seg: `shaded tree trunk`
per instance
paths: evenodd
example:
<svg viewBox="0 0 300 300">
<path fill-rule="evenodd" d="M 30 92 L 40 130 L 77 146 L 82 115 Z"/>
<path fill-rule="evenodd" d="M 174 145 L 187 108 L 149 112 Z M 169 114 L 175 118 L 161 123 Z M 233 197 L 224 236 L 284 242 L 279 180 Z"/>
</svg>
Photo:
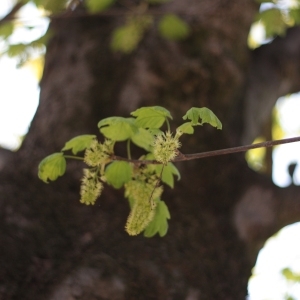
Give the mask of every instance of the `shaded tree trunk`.
<svg viewBox="0 0 300 300">
<path fill-rule="evenodd" d="M 168 234 L 163 238 L 130 237 L 123 231 L 129 208 L 122 191 L 114 191 L 108 186 L 94 207 L 86 207 L 79 203 L 79 184 L 82 166 L 76 162 L 69 163 L 66 175 L 48 186 L 37 179 L 38 162 L 48 154 L 59 151 L 67 140 L 79 134 L 97 133 L 97 121 L 112 114 L 125 116 L 138 107 L 148 105 L 160 105 L 170 109 L 175 120 L 180 120 L 185 111 L 192 106 L 206 106 L 213 110 L 223 123 L 222 132 L 203 126 L 191 137 L 183 138 L 182 153 L 198 152 L 234 146 L 251 139 L 261 131 L 260 124 L 270 113 L 271 106 L 282 93 L 299 89 L 296 55 L 298 49 L 299 29 L 295 28 L 288 33 L 283 44 L 282 38 L 253 52 L 247 48 L 247 35 L 258 6 L 251 0 L 220 1 L 185 1 L 175 0 L 159 8 L 163 11 L 180 14 L 191 26 L 192 32 L 189 38 L 181 42 L 171 42 L 160 37 L 154 27 L 146 34 L 138 48 L 130 56 L 112 52 L 109 45 L 112 31 L 124 21 L 121 17 L 76 15 L 56 17 L 52 22 L 53 35 L 47 50 L 39 107 L 21 149 L 7 161 L 0 174 L 1 213 L 0 256 L 0 299 L 220 299 L 244 299 L 247 294 L 247 283 L 258 252 L 266 239 L 284 225 L 300 220 L 296 186 L 282 190 L 273 185 L 270 178 L 261 176 L 249 170 L 242 155 L 237 154 L 177 164 L 183 177 L 173 190 L 166 188 L 163 198 L 168 204 L 172 217 Z M 290 51 L 281 63 L 271 64 L 279 52 Z M 265 102 L 267 109 L 257 111 Z M 292 61 L 296 66 L 290 67 Z"/>
</svg>

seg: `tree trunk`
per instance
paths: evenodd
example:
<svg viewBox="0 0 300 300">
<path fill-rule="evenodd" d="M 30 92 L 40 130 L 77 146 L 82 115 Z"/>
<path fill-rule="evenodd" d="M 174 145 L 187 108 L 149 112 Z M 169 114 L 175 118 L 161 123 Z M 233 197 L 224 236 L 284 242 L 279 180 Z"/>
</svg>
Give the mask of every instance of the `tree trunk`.
<svg viewBox="0 0 300 300">
<path fill-rule="evenodd" d="M 230 147 L 259 134 L 260 125 L 251 122 L 256 113 L 251 104 L 258 85 L 254 75 L 263 60 L 267 70 L 257 76 L 267 76 L 282 65 L 268 67 L 266 54 L 284 46 L 276 41 L 252 53 L 247 47 L 248 32 L 258 7 L 252 0 L 221 1 L 175 0 L 162 6 L 160 11 L 176 13 L 186 20 L 193 29 L 188 39 L 181 42 L 171 42 L 159 36 L 155 27 L 147 32 L 138 48 L 130 55 L 115 53 L 110 49 L 111 32 L 125 20 L 119 16 L 108 15 L 94 16 L 73 13 L 53 19 L 51 26 L 53 35 L 47 49 L 45 69 L 42 81 L 39 107 L 21 149 L 7 161 L 0 174 L 1 209 L 0 262 L 0 299 L 176 299 L 227 300 L 246 299 L 248 280 L 258 252 L 266 239 L 284 225 L 299 220 L 300 212 L 295 186 L 281 191 L 273 185 L 270 179 L 249 170 L 242 153 L 177 164 L 183 177 L 173 190 L 166 188 L 163 197 L 171 212 L 168 234 L 163 238 L 129 237 L 123 229 L 130 209 L 121 190 L 113 191 L 108 185 L 94 207 L 86 207 L 79 203 L 79 187 L 82 168 L 81 163 L 70 162 L 65 176 L 47 186 L 37 178 L 37 167 L 40 160 L 51 153 L 60 151 L 66 141 L 78 134 L 97 134 L 97 122 L 101 119 L 113 115 L 128 116 L 130 112 L 141 106 L 160 105 L 169 109 L 177 123 L 191 106 L 207 107 L 213 110 L 223 123 L 223 131 L 204 126 L 196 130 L 195 135 L 182 138 L 182 153 L 191 153 Z M 277 88 L 277 81 L 264 78 L 270 84 L 259 88 Z M 259 121 L 269 115 L 271 107 L 268 103 L 268 109 L 259 116 Z M 276 99 L 273 94 L 260 100 L 275 103 Z M 291 71 L 283 79 L 296 80 Z M 290 83 L 291 89 L 300 88 Z M 289 63 L 287 57 L 284 66 Z"/>
</svg>

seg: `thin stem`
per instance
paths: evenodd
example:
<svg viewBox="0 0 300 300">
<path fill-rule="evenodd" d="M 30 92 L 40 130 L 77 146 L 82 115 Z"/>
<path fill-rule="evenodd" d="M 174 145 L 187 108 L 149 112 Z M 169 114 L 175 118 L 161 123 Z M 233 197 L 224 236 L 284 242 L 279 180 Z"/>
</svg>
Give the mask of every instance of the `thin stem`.
<svg viewBox="0 0 300 300">
<path fill-rule="evenodd" d="M 272 147 L 278 145 L 290 143 L 299 142 L 300 140 L 300 136 L 297 137 L 284 139 L 271 141 L 242 146 L 229 148 L 225 149 L 215 150 L 206 152 L 191 154 L 185 154 L 179 153 L 173 161 L 174 162 L 186 161 L 191 160 L 203 158 L 216 156 L 234 153 L 243 152 L 253 149 L 260 148 L 265 148 Z M 127 161 L 136 164 L 161 164 L 154 160 L 138 160 L 128 159 L 117 156 L 113 156 L 111 160 L 116 160 Z"/>
<path fill-rule="evenodd" d="M 69 155 L 64 155 L 65 158 L 74 159 L 78 160 L 82 160 L 83 162 L 84 158 L 82 157 L 75 156 Z"/>
<path fill-rule="evenodd" d="M 129 160 L 131 160 L 131 156 L 130 143 L 130 139 L 128 139 L 127 142 L 127 156 Z"/>
<path fill-rule="evenodd" d="M 168 118 L 166 118 L 167 128 L 170 133 L 170 124 Z"/>
<path fill-rule="evenodd" d="M 253 149 L 260 148 L 265 148 L 272 147 L 278 145 L 296 142 L 300 142 L 300 136 L 297 137 L 284 139 L 271 141 L 268 141 L 254 144 L 242 146 L 229 148 L 205 152 L 192 154 L 187 154 L 182 157 L 179 154 L 178 159 L 176 157 L 174 161 L 182 161 L 197 159 L 214 156 L 216 156 L 234 153 L 243 152 Z"/>
</svg>

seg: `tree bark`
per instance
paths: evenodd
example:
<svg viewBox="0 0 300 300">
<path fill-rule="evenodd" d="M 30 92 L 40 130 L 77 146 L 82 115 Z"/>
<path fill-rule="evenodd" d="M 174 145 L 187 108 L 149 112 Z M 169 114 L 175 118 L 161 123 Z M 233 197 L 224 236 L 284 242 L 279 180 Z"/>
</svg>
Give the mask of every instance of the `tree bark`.
<svg viewBox="0 0 300 300">
<path fill-rule="evenodd" d="M 159 36 L 155 27 L 148 31 L 137 49 L 128 55 L 113 52 L 110 48 L 111 32 L 124 21 L 118 16 L 71 15 L 53 19 L 51 26 L 53 35 L 47 49 L 45 69 L 41 85 L 40 104 L 21 149 L 7 161 L 0 174 L 1 213 L 0 256 L 0 299 L 199 299 L 203 300 L 222 299 L 227 300 L 246 299 L 248 280 L 258 252 L 267 238 L 286 224 L 299 220 L 300 214 L 296 186 L 282 190 L 274 186 L 271 179 L 250 171 L 242 155 L 236 154 L 177 164 L 183 177 L 173 190 L 166 188 L 163 197 L 171 212 L 168 235 L 163 238 L 128 237 L 123 228 L 130 209 L 121 191 L 113 191 L 108 185 L 94 207 L 86 207 L 79 203 L 79 187 L 82 165 L 76 162 L 69 163 L 66 175 L 48 186 L 37 178 L 37 165 L 42 158 L 61 149 L 66 141 L 79 134 L 97 133 L 97 123 L 100 119 L 114 115 L 126 116 L 138 107 L 146 105 L 161 105 L 169 109 L 177 123 L 191 106 L 206 106 L 213 110 L 223 123 L 223 131 L 218 131 L 207 126 L 197 129 L 195 135 L 182 138 L 182 153 L 198 152 L 235 146 L 259 133 L 259 126 L 249 129 L 255 110 L 250 106 L 254 94 L 260 96 L 261 107 L 272 98 L 273 103 L 282 90 L 267 97 L 261 95 L 288 79 L 288 72 L 274 80 L 268 77 L 275 67 L 266 61 L 264 52 L 286 51 L 283 38 L 251 53 L 247 46 L 247 36 L 258 6 L 251 0 L 221 1 L 175 0 L 162 6 L 160 11 L 177 13 L 189 23 L 192 29 L 191 35 L 183 42 L 171 42 Z M 288 66 L 284 59 L 282 64 L 278 63 L 278 71 Z M 255 80 L 255 74 L 269 82 L 264 86 L 261 80 Z M 293 92 L 297 85 L 288 85 Z M 260 72 L 260 63 L 266 67 Z M 266 104 L 270 113 L 271 105 Z"/>
</svg>

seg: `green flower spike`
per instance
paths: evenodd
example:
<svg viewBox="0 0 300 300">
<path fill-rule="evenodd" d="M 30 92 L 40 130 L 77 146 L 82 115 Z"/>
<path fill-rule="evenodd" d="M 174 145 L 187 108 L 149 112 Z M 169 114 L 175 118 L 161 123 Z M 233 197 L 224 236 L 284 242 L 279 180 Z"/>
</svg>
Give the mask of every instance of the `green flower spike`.
<svg viewBox="0 0 300 300">
<path fill-rule="evenodd" d="M 100 195 L 103 188 L 103 184 L 97 179 L 97 173 L 92 171 L 89 169 L 84 169 L 84 175 L 82 179 L 82 185 L 81 183 L 80 193 L 81 197 L 80 202 L 87 205 L 94 205 L 96 200 Z"/>
</svg>

